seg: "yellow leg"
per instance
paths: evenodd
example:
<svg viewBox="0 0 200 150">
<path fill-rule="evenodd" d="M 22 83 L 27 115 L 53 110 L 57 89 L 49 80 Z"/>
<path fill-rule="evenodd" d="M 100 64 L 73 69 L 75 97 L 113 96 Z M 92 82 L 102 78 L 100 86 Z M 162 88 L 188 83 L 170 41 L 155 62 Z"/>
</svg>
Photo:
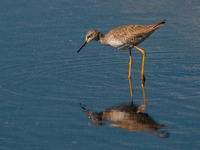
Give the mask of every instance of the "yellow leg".
<svg viewBox="0 0 200 150">
<path fill-rule="evenodd" d="M 144 87 L 145 85 L 143 79 L 142 81 L 142 88 L 143 94 L 144 104 L 139 106 L 137 109 L 136 113 L 139 113 L 145 110 L 147 105 L 145 91 Z M 131 95 L 131 101 L 133 105 L 133 90 L 131 82 L 131 79 L 129 78 L 130 91 Z"/>
<path fill-rule="evenodd" d="M 143 95 L 144 101 L 144 105 L 147 106 L 146 98 L 145 89 L 144 88 L 145 84 L 143 80 L 142 81 L 142 85 Z"/>
<path fill-rule="evenodd" d="M 143 56 L 142 66 L 141 75 L 141 80 L 145 81 L 144 69 L 145 57 L 145 51 L 144 51 L 136 46 L 133 47 L 135 48 L 141 52 L 142 52 Z"/>
<path fill-rule="evenodd" d="M 129 70 L 129 74 L 128 78 L 130 79 L 131 75 L 131 71 L 132 63 L 131 53 L 131 49 L 129 50 L 130 52 L 130 57 Z"/>
<path fill-rule="evenodd" d="M 133 101 L 133 91 L 131 83 L 131 79 L 129 78 L 130 91 L 131 95 L 131 101 Z"/>
<path fill-rule="evenodd" d="M 142 81 L 142 88 L 143 92 L 144 104 L 139 106 L 137 112 L 135 113 L 139 113 L 145 110 L 147 105 L 145 91 L 144 87 L 145 85 L 143 79 Z"/>
</svg>

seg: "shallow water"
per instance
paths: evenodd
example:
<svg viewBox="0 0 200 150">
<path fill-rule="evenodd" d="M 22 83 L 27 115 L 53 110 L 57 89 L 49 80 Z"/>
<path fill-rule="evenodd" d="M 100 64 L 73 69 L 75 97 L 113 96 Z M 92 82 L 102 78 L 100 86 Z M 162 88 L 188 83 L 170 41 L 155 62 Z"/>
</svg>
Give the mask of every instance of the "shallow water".
<svg viewBox="0 0 200 150">
<path fill-rule="evenodd" d="M 153 0 L 148 2 L 144 1 L 109 1 L 105 2 L 91 1 L 76 1 L 68 2 L 63 0 L 51 1 L 21 1 L 17 2 L 1 1 L 0 27 L 1 31 L 0 46 L 1 51 L 0 68 L 0 99 L 0 115 L 0 126 L 1 132 L 0 149 L 7 150 L 16 149 L 116 149 L 200 149 L 200 123 L 199 119 L 200 115 L 199 103 L 200 93 L 200 70 L 199 51 L 200 45 L 199 22 L 200 6 L 197 0 L 183 2 L 175 1 L 163 1 Z M 76 53 L 84 41 L 86 32 L 93 28 L 105 33 L 116 27 L 127 24 L 138 24 L 145 25 L 155 23 L 167 18 L 166 24 L 151 35 L 149 39 L 138 46 L 146 51 L 145 70 L 146 82 L 144 87 L 147 104 L 144 108 L 144 92 L 141 85 L 140 76 L 142 54 L 136 50 L 132 49 L 132 63 L 131 86 L 133 90 L 133 102 L 131 106 L 131 96 L 128 75 L 129 51 L 123 51 L 94 42 L 87 44 L 80 53 Z M 150 119 L 162 126 L 156 127 L 146 120 Z M 103 112 L 107 117 L 102 117 Z M 141 121 L 139 116 L 144 116 Z M 136 122 L 133 118 L 140 121 Z M 128 118 L 123 120 L 124 116 Z"/>
</svg>

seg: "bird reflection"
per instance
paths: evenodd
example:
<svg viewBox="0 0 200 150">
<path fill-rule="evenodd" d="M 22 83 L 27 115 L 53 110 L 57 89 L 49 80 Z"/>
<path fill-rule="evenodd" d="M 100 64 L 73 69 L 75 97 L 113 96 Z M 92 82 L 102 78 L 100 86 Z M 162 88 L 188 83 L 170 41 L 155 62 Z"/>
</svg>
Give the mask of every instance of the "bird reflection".
<svg viewBox="0 0 200 150">
<path fill-rule="evenodd" d="M 86 114 L 91 120 L 92 122 L 88 125 L 95 126 L 107 125 L 109 126 L 121 128 L 127 131 L 131 131 L 136 132 L 143 134 L 152 134 L 160 138 L 165 138 L 169 137 L 169 133 L 166 131 L 160 129 L 164 127 L 165 126 L 158 123 L 151 118 L 147 113 L 143 113 L 142 111 L 144 111 L 147 105 L 146 100 L 144 85 L 144 83 L 142 80 L 142 88 L 143 92 L 144 104 L 139 106 L 139 107 L 133 103 L 133 91 L 131 83 L 131 80 L 129 79 L 130 90 L 131 96 L 131 102 L 126 103 L 122 103 L 111 107 L 101 112 L 91 112 L 90 110 L 86 109 L 84 105 L 80 104 L 80 105 Z M 110 121 L 112 122 L 110 124 L 109 120 Z"/>
</svg>

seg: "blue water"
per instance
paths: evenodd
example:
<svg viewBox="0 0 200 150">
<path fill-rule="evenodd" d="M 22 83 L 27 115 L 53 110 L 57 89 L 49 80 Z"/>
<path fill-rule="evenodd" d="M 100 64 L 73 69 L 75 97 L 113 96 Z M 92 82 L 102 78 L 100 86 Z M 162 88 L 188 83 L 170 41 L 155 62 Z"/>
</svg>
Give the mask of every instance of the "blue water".
<svg viewBox="0 0 200 150">
<path fill-rule="evenodd" d="M 160 1 L 154 0 L 148 1 L 109 1 L 105 2 L 97 1 L 69 1 L 59 0 L 27 1 L 23 0 L 17 1 L 4 1 L 0 2 L 0 49 L 1 53 L 0 66 L 0 128 L 1 132 L 0 141 L 0 149 L 4 150 L 39 149 L 77 150 L 82 149 L 159 149 L 172 150 L 170 149 L 193 150 L 200 149 L 200 101 L 200 63 L 199 59 L 200 39 L 199 21 L 200 5 L 197 0 L 189 1 Z M 133 90 L 133 104 L 131 104 L 131 96 L 128 75 L 129 52 L 102 45 L 96 42 L 88 43 L 77 55 L 77 51 L 85 41 L 85 35 L 87 31 L 94 28 L 105 34 L 112 29 L 121 25 L 134 24 L 146 25 L 158 22 L 167 18 L 166 24 L 151 35 L 149 39 L 138 46 L 146 51 L 145 70 L 146 81 L 144 87 L 147 104 L 144 108 L 144 92 L 141 85 L 140 77 L 142 54 L 136 50 L 132 49 L 132 65 L 131 83 Z M 108 111 L 113 117 L 112 119 L 104 118 Z M 124 116 L 129 119 L 121 120 Z M 145 108 L 140 112 L 136 111 Z M 155 124 L 160 125 L 156 128 Z"/>
</svg>

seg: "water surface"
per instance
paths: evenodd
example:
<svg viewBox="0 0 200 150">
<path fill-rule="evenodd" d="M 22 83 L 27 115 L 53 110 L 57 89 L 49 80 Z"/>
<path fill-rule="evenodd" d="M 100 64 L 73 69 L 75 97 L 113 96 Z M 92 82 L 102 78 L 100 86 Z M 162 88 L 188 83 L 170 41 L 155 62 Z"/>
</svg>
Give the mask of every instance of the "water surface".
<svg viewBox="0 0 200 150">
<path fill-rule="evenodd" d="M 144 1 L 109 1 L 105 2 L 95 1 L 66 1 L 62 0 L 50 1 L 26 1 L 22 0 L 17 2 L 9 1 L 1 1 L 0 29 L 1 33 L 0 44 L 1 53 L 0 66 L 0 111 L 1 117 L 0 121 L 1 137 L 0 148 L 4 150 L 17 149 L 114 149 L 192 149 L 199 149 L 200 145 L 200 123 L 199 119 L 200 115 L 199 103 L 200 93 L 200 68 L 199 53 L 200 45 L 199 22 L 200 6 L 197 0 L 187 1 L 164 1 L 152 0 L 148 2 Z M 147 106 L 143 108 L 144 102 L 144 92 L 141 85 L 140 77 L 142 54 L 136 50 L 132 50 L 132 71 L 131 86 L 133 90 L 133 102 L 132 104 L 128 74 L 129 52 L 119 50 L 93 42 L 88 44 L 77 54 L 76 52 L 84 42 L 86 32 L 94 28 L 105 34 L 111 29 L 122 25 L 131 24 L 145 25 L 158 22 L 167 18 L 166 24 L 151 35 L 149 39 L 138 46 L 146 51 L 145 70 L 146 82 L 144 86 Z M 101 119 L 102 112 L 112 112 L 118 119 Z M 133 119 L 139 116 L 145 116 L 143 120 L 139 123 Z M 118 120 L 124 116 L 130 116 L 127 120 Z M 148 122 L 149 117 L 154 125 Z M 96 117 L 101 120 L 93 121 Z M 137 109 L 142 111 L 137 113 Z"/>
</svg>

